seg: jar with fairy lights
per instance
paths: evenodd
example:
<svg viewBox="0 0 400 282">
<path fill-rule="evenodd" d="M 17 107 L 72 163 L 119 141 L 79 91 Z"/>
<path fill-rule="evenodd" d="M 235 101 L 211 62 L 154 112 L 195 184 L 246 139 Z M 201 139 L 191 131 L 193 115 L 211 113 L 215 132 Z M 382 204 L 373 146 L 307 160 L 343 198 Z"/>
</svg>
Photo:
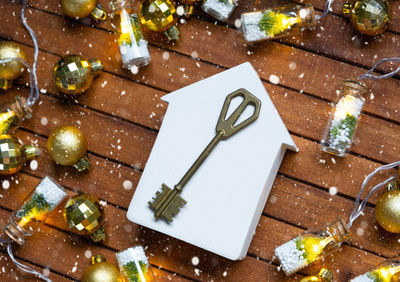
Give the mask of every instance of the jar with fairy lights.
<svg viewBox="0 0 400 282">
<path fill-rule="evenodd" d="M 138 15 L 133 12 L 132 1 L 128 0 L 114 0 L 109 3 L 110 10 L 112 11 L 111 15 L 112 25 L 118 36 L 117 41 L 121 57 L 123 68 L 131 70 L 148 65 L 151 59 L 148 48 L 148 44 L 143 35 L 139 20 Z"/>
<path fill-rule="evenodd" d="M 335 223 L 328 224 L 321 228 L 310 229 L 302 233 L 295 238 L 283 244 L 275 249 L 275 255 L 279 260 L 282 268 L 286 275 L 291 275 L 304 268 L 312 263 L 317 261 L 327 255 L 339 249 L 339 248 L 343 242 L 349 242 L 351 239 L 351 234 L 345 222 L 339 217 Z"/>
<path fill-rule="evenodd" d="M 63 187 L 59 185 L 50 177 L 45 177 L 25 199 L 20 206 L 12 214 L 9 220 L 9 224 L 4 227 L 5 234 L 13 241 L 21 245 L 25 244 L 25 238 L 32 235 L 39 227 L 41 222 L 45 221 L 49 213 L 50 213 L 63 201 L 67 194 Z"/>
<path fill-rule="evenodd" d="M 325 152 L 338 156 L 343 157 L 350 148 L 357 126 L 365 100 L 363 96 L 367 91 L 367 86 L 359 80 L 348 79 L 344 81 L 342 89 L 338 91 L 339 93 L 339 100 L 334 106 L 330 121 L 321 142 L 321 149 Z"/>
<path fill-rule="evenodd" d="M 294 5 L 275 7 L 260 11 L 245 13 L 241 15 L 241 27 L 245 40 L 250 43 L 279 38 L 298 35 L 305 29 L 314 29 L 316 25 L 316 19 L 314 9 L 309 3 L 304 6 L 300 5 Z"/>
<path fill-rule="evenodd" d="M 138 245 L 124 250 L 117 253 L 116 256 L 118 262 L 119 268 L 121 272 L 127 280 L 127 282 L 153 282 L 155 281 L 151 266 L 148 260 L 144 250 L 142 246 Z"/>
<path fill-rule="evenodd" d="M 396 257 L 389 259 L 385 262 L 377 266 L 363 274 L 354 278 L 349 282 L 389 282 L 400 281 L 400 256 L 396 256 Z"/>
</svg>

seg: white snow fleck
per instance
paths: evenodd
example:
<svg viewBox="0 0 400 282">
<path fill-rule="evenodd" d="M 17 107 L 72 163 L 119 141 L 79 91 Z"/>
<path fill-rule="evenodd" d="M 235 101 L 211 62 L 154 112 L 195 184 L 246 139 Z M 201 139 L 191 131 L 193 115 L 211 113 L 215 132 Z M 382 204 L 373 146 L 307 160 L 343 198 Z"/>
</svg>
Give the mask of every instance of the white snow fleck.
<svg viewBox="0 0 400 282">
<path fill-rule="evenodd" d="M 139 70 L 138 66 L 134 65 L 130 68 L 131 73 L 135 75 L 138 74 Z"/>
<path fill-rule="evenodd" d="M 164 60 L 168 60 L 170 56 L 169 52 L 168 51 L 164 51 L 162 55 L 162 57 Z"/>
<path fill-rule="evenodd" d="M 90 259 L 92 256 L 92 252 L 90 250 L 86 250 L 84 254 L 87 259 Z"/>
<path fill-rule="evenodd" d="M 329 191 L 330 195 L 334 196 L 335 195 L 337 194 L 338 189 L 336 187 L 332 186 L 333 187 L 329 188 Z"/>
<path fill-rule="evenodd" d="M 273 74 L 272 73 L 269 77 L 269 81 L 273 84 L 279 84 L 280 80 L 280 79 L 277 75 Z"/>
<path fill-rule="evenodd" d="M 191 259 L 192 264 L 196 266 L 197 265 L 198 265 L 200 261 L 198 257 L 196 256 L 192 257 L 192 261 Z"/>
<path fill-rule="evenodd" d="M 32 171 L 33 171 L 37 170 L 38 166 L 38 161 L 36 160 L 32 160 L 30 163 L 30 167 Z"/>
<path fill-rule="evenodd" d="M 2 184 L 3 189 L 7 190 L 7 188 L 8 190 L 10 186 L 10 182 L 8 180 L 4 180 L 3 179 Z"/>
<path fill-rule="evenodd" d="M 42 117 L 40 121 L 43 126 L 46 126 L 48 123 L 48 119 L 46 117 Z"/>
<path fill-rule="evenodd" d="M 127 190 L 131 190 L 133 186 L 133 183 L 129 180 L 124 180 L 123 184 L 123 188 Z"/>
<path fill-rule="evenodd" d="M 176 8 L 176 12 L 178 16 L 183 16 L 185 12 L 185 10 L 183 6 L 181 5 L 180 5 Z"/>
</svg>

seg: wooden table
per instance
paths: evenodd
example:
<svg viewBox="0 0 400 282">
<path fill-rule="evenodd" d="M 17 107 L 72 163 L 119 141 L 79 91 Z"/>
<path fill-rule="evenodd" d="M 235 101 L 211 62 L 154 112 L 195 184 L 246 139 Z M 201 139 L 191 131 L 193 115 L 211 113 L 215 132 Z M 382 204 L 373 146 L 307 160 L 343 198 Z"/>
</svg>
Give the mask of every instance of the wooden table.
<svg viewBox="0 0 400 282">
<path fill-rule="evenodd" d="M 355 143 L 348 157 L 341 159 L 320 153 L 318 144 L 327 123 L 330 103 L 336 99 L 336 91 L 341 80 L 364 73 L 377 59 L 399 55 L 400 29 L 398 2 L 391 2 L 394 13 L 392 28 L 376 40 L 362 41 L 341 13 L 342 0 L 333 3 L 333 13 L 321 21 L 315 31 L 305 33 L 303 37 L 263 43 L 247 48 L 239 31 L 234 28 L 234 21 L 244 11 L 251 10 L 251 1 L 242 1 L 226 26 L 215 21 L 197 9 L 197 16 L 180 25 L 181 39 L 177 44 L 170 44 L 153 35 L 149 37 L 152 62 L 137 75 L 132 75 L 121 68 L 119 53 L 108 22 L 93 26 L 65 18 L 56 1 L 34 0 L 27 12 L 27 19 L 37 34 L 40 48 L 38 71 L 39 84 L 42 94 L 31 120 L 22 124 L 16 135 L 25 142 L 34 141 L 44 150 L 37 170 L 31 170 L 28 166 L 21 172 L 10 178 L 11 187 L 0 192 L 0 225 L 6 224 L 11 212 L 45 175 L 52 176 L 68 189 L 70 196 L 80 192 L 94 194 L 105 203 L 106 230 L 109 238 L 104 244 L 95 244 L 67 229 L 60 212 L 52 217 L 23 247 L 14 248 L 17 258 L 42 272 L 46 267 L 54 281 L 79 280 L 83 271 L 89 264 L 89 255 L 98 253 L 106 256 L 110 262 L 115 263 L 114 253 L 136 244 L 145 245 L 156 275 L 162 281 L 297 281 L 302 275 L 314 273 L 324 264 L 334 272 L 337 281 L 345 281 L 398 252 L 399 236 L 387 233 L 377 226 L 373 214 L 373 208 L 378 196 L 372 198 L 363 215 L 353 226 L 354 241 L 336 254 L 290 278 L 277 271 L 277 261 L 273 255 L 274 248 L 290 239 L 303 230 L 335 220 L 339 215 L 347 220 L 364 177 L 379 165 L 398 160 L 400 151 L 399 79 L 388 79 L 369 83 L 372 92 L 368 95 Z M 272 99 L 299 148 L 299 153 L 288 152 L 282 164 L 246 258 L 240 262 L 233 262 L 174 239 L 133 224 L 126 219 L 125 214 L 162 122 L 167 106 L 159 97 L 246 61 L 251 62 L 261 77 Z M 96 79 L 86 94 L 69 103 L 61 101 L 51 80 L 52 67 L 60 56 L 74 52 L 90 58 L 98 58 L 105 64 L 105 71 Z M 89 173 L 77 173 L 71 168 L 55 166 L 44 149 L 47 136 L 54 127 L 67 124 L 79 126 L 87 135 L 92 168 Z M 32 42 L 19 20 L 20 1 L 0 0 L 1 15 L 0 38 L 23 44 L 32 62 Z M 18 271 L 2 250 L 0 281 L 22 280 L 31 282 L 35 279 Z M 23 85 L 29 80 L 26 76 L 10 90 L 1 95 L 1 101 L 9 100 L 17 94 L 27 97 L 29 89 Z M 320 14 L 325 0 L 310 0 Z M 278 85 L 269 83 L 270 75 L 277 75 L 280 80 Z M 131 181 L 134 188 L 126 190 L 123 185 L 126 180 Z M 337 195 L 329 194 L 330 187 L 337 187 Z M 199 265 L 192 265 L 192 257 L 199 257 Z M 386 71 L 392 68 L 386 64 L 379 70 Z"/>
</svg>

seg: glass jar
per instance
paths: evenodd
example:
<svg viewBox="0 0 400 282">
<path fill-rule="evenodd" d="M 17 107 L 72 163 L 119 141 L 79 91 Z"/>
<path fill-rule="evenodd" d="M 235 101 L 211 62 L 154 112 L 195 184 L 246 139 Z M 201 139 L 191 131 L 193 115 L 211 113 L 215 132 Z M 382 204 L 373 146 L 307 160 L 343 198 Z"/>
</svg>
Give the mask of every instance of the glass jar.
<svg viewBox="0 0 400 282">
<path fill-rule="evenodd" d="M 20 207 L 15 210 L 10 217 L 8 225 L 4 227 L 4 231 L 7 236 L 18 244 L 23 245 L 25 241 L 25 237 L 30 236 L 37 230 L 41 222 L 45 221 L 49 213 L 53 211 L 64 199 L 67 195 L 66 191 L 51 178 L 46 176 L 25 199 L 20 206 Z"/>
<path fill-rule="evenodd" d="M 396 257 L 389 259 L 385 262 L 377 266 L 371 270 L 367 272 L 352 279 L 351 282 L 391 282 L 400 281 L 400 256 L 396 256 Z"/>
<path fill-rule="evenodd" d="M 32 109 L 26 105 L 26 100 L 20 96 L 16 96 L 15 101 L 11 102 L 7 102 L 0 105 L 0 134 L 8 133 L 13 130 L 19 127 L 20 124 L 23 120 L 32 118 Z"/>
<path fill-rule="evenodd" d="M 331 282 L 333 281 L 333 277 L 332 273 L 328 269 L 322 268 L 318 274 L 314 276 L 309 276 L 302 279 L 298 282 Z"/>
<path fill-rule="evenodd" d="M 148 47 L 148 43 L 144 38 L 137 14 L 132 13 L 132 5 L 131 1 L 125 0 L 115 0 L 110 2 L 110 8 L 112 12 L 111 16 L 113 28 L 117 31 L 119 37 L 117 41 L 122 61 L 123 67 L 132 71 L 132 67 L 142 67 L 148 65 L 151 59 Z"/>
<path fill-rule="evenodd" d="M 121 273 L 125 276 L 128 282 L 151 282 L 155 281 L 151 266 L 148 261 L 147 257 L 142 246 L 138 245 L 119 252 L 116 255 L 116 256 Z"/>
<path fill-rule="evenodd" d="M 297 35 L 306 29 L 314 29 L 316 25 L 315 14 L 313 6 L 309 3 L 304 6 L 298 5 L 293 5 L 282 7 L 271 8 L 266 10 L 247 13 L 242 14 L 241 19 L 241 26 L 244 37 L 247 42 L 255 42 L 284 37 Z"/>
<path fill-rule="evenodd" d="M 327 255 L 339 249 L 339 248 L 343 242 L 349 242 L 351 239 L 351 234 L 345 222 L 339 217 L 337 221 L 331 224 L 326 224 L 324 227 L 316 229 L 312 228 L 286 243 L 280 246 L 275 249 L 275 256 L 279 259 L 281 267 L 286 275 L 291 275 Z"/>
<path fill-rule="evenodd" d="M 350 148 L 365 100 L 363 96 L 367 91 L 366 85 L 362 82 L 358 80 L 347 79 L 344 83 L 342 88 L 339 92 L 339 100 L 334 107 L 331 117 L 324 135 L 321 141 L 321 149 L 325 152 L 341 157 L 343 157 Z"/>
<path fill-rule="evenodd" d="M 203 3 L 202 8 L 204 11 L 217 19 L 221 21 L 227 21 L 231 14 L 238 4 L 238 0 L 205 0 Z"/>
</svg>

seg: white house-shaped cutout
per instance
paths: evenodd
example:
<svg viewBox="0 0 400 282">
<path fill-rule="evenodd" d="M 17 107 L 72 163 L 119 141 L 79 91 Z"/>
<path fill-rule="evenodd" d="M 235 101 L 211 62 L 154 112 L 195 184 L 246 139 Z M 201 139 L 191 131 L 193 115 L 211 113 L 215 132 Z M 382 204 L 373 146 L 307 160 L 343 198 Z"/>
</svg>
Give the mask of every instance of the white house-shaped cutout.
<svg viewBox="0 0 400 282">
<path fill-rule="evenodd" d="M 164 96 L 163 100 L 169 103 L 168 109 L 150 156 L 127 212 L 128 219 L 138 224 L 166 234 L 232 260 L 237 260 L 245 257 L 280 164 L 287 149 L 298 150 L 267 93 L 258 75 L 249 62 L 238 66 Z M 260 113 L 257 120 L 230 138 L 220 142 L 185 187 L 181 195 L 187 203 L 174 218 L 173 222 L 169 223 L 161 219 L 155 220 L 153 211 L 148 204 L 164 182 L 171 189 L 182 177 L 216 134 L 215 128 L 226 96 L 240 88 L 246 89 L 261 101 Z"/>
</svg>

